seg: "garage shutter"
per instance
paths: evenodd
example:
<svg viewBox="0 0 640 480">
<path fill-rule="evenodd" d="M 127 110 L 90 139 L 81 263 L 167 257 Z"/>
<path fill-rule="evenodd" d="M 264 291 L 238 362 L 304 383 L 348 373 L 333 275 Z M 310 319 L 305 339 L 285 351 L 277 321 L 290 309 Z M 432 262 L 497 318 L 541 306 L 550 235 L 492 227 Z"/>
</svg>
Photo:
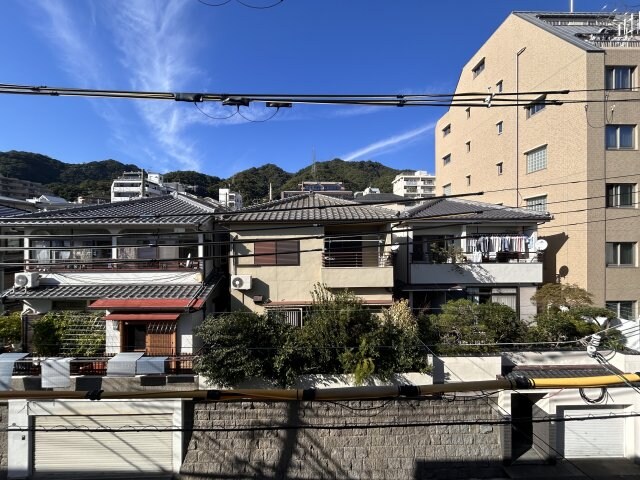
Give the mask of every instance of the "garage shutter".
<svg viewBox="0 0 640 480">
<path fill-rule="evenodd" d="M 608 418 L 606 419 L 592 419 L 562 422 L 559 427 L 563 429 L 564 435 L 559 438 L 564 441 L 561 450 L 566 458 L 605 457 L 624 457 L 624 440 L 625 436 L 624 425 L 624 418 Z M 621 414 L 623 410 L 581 409 L 564 410 L 564 417 L 583 417 L 590 414 L 601 416 L 612 414 Z"/>
<path fill-rule="evenodd" d="M 72 472 L 76 475 L 86 473 L 88 478 L 96 476 L 151 473 L 158 474 L 172 472 L 172 431 L 167 431 L 87 432 L 80 428 L 111 429 L 154 426 L 160 429 L 172 427 L 172 414 L 147 414 L 145 415 L 39 416 L 35 417 L 34 473 L 40 476 Z M 56 428 L 54 427 L 79 428 L 78 430 L 60 431 L 38 431 L 39 428 Z"/>
</svg>

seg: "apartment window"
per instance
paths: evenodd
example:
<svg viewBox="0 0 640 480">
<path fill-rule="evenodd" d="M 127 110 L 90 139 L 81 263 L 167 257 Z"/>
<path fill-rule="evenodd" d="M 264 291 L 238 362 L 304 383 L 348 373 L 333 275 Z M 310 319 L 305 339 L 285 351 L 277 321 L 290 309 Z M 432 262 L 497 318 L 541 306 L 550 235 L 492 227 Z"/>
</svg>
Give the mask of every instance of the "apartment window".
<svg viewBox="0 0 640 480">
<path fill-rule="evenodd" d="M 442 160 L 443 160 L 443 165 L 446 165 L 450 163 L 451 159 L 451 155 L 449 154 L 447 155 L 445 155 Z"/>
<path fill-rule="evenodd" d="M 470 117 L 471 107 L 468 107 L 465 109 L 467 118 L 468 120 Z"/>
<path fill-rule="evenodd" d="M 607 266 L 635 266 L 635 243 L 629 242 L 606 242 L 606 262 Z"/>
<path fill-rule="evenodd" d="M 502 93 L 503 91 L 503 81 L 501 80 L 496 83 L 496 92 L 498 93 Z"/>
<path fill-rule="evenodd" d="M 503 162 L 500 162 L 496 164 L 497 168 L 497 171 L 498 175 L 502 175 L 503 173 Z"/>
<path fill-rule="evenodd" d="M 634 320 L 636 317 L 635 312 L 636 306 L 636 302 L 632 301 L 606 301 L 606 308 L 612 311 L 616 314 L 618 318 L 629 320 Z"/>
<path fill-rule="evenodd" d="M 467 175 L 466 178 L 467 187 L 468 186 L 472 185 L 471 184 L 471 175 Z"/>
<path fill-rule="evenodd" d="M 485 58 L 481 59 L 479 63 L 472 69 L 473 75 L 474 78 L 478 76 L 485 68 Z"/>
<path fill-rule="evenodd" d="M 547 165 L 547 146 L 542 146 L 544 147 L 537 148 L 526 153 L 527 169 L 527 173 L 530 173 L 545 169 L 546 169 Z"/>
<path fill-rule="evenodd" d="M 471 141 L 467 141 L 466 144 L 466 149 L 467 153 L 470 153 L 471 149 Z"/>
<path fill-rule="evenodd" d="M 446 136 L 450 134 L 451 132 L 451 124 L 449 124 L 442 129 L 443 135 L 444 136 Z"/>
<path fill-rule="evenodd" d="M 526 199 L 526 208 L 533 211 L 546 212 L 547 210 L 547 196 L 546 195 L 542 196 L 534 197 Z"/>
<path fill-rule="evenodd" d="M 503 133 L 503 122 L 501 121 L 496 124 L 497 134 L 500 135 Z"/>
<path fill-rule="evenodd" d="M 617 89 L 631 89 L 633 86 L 634 67 L 628 66 L 618 66 L 614 67 L 606 67 L 606 89 L 612 90 Z"/>
<path fill-rule="evenodd" d="M 607 184 L 606 188 L 607 190 L 607 207 L 634 207 L 634 192 L 635 184 Z"/>
<path fill-rule="evenodd" d="M 300 244 L 299 240 L 287 240 L 285 241 L 277 241 L 255 242 L 254 254 L 254 265 L 300 265 Z"/>
<path fill-rule="evenodd" d="M 544 109 L 545 107 L 546 96 L 542 96 L 537 99 L 527 106 L 525 107 L 527 118 L 529 118 Z"/>
<path fill-rule="evenodd" d="M 451 185 L 451 183 L 448 184 L 443 186 L 443 194 L 444 196 L 451 195 L 452 190 Z"/>
<path fill-rule="evenodd" d="M 635 125 L 606 125 L 606 149 L 631 149 L 635 148 Z"/>
</svg>

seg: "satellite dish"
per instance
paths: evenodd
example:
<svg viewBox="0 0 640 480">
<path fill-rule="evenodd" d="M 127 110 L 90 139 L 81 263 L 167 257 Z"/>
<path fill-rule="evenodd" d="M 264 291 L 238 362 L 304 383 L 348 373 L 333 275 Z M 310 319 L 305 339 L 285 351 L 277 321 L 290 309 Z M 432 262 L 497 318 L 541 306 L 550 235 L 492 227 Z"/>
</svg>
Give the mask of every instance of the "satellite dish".
<svg viewBox="0 0 640 480">
<path fill-rule="evenodd" d="M 535 246 L 537 251 L 543 251 L 547 249 L 548 245 L 547 241 L 543 239 L 540 239 L 536 241 Z"/>
<path fill-rule="evenodd" d="M 239 289 L 243 286 L 244 282 L 242 278 L 238 276 L 237 276 L 233 278 L 232 282 L 232 286 L 237 289 Z"/>
</svg>

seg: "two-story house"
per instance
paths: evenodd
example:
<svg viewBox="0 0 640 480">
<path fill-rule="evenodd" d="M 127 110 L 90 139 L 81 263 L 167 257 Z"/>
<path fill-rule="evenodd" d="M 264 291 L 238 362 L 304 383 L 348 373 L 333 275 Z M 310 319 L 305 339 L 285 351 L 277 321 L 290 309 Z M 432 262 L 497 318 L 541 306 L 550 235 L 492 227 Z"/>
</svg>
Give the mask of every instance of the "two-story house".
<svg viewBox="0 0 640 480">
<path fill-rule="evenodd" d="M 458 198 L 437 198 L 412 208 L 401 214 L 402 222 L 394 227 L 393 242 L 397 245 L 396 276 L 400 289 L 407 295 L 414 310 L 438 311 L 443 304 L 452 299 L 467 298 L 474 301 L 502 303 L 511 307 L 525 320 L 536 313 L 530 299 L 543 280 L 542 259 L 547 242 L 538 237 L 537 225 L 552 219 L 548 212 L 506 207 Z"/>
<path fill-rule="evenodd" d="M 311 304 L 313 286 L 320 283 L 331 289 L 348 289 L 358 295 L 366 305 L 383 306 L 392 304 L 393 274 L 390 225 L 397 217 L 396 211 L 328 196 L 315 192 L 307 192 L 299 195 L 263 204 L 235 213 L 226 215 L 230 232 L 231 306 L 233 310 L 246 310 L 262 312 L 278 308 L 292 324 L 301 324 L 304 310 Z"/>
<path fill-rule="evenodd" d="M 209 313 L 215 311 L 216 297 L 223 291 L 221 267 L 226 261 L 226 242 L 217 237 L 214 214 L 222 211 L 216 202 L 206 202 L 184 194 L 175 193 L 169 195 L 101 205 L 91 205 L 47 212 L 37 212 L 0 219 L 2 231 L 23 241 L 22 272 L 16 273 L 13 287 L 3 292 L 4 298 L 22 301 L 24 314 L 37 316 L 52 310 L 106 310 L 106 354 L 130 351 L 141 351 L 153 355 L 192 354 L 195 350 L 192 329 Z"/>
</svg>

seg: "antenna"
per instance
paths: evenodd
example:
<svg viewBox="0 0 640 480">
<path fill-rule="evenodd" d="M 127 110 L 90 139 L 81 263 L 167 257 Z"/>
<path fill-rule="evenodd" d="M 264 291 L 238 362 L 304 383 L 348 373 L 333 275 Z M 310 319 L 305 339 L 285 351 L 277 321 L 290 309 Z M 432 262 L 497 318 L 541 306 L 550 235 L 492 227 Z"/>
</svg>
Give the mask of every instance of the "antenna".
<svg viewBox="0 0 640 480">
<path fill-rule="evenodd" d="M 572 0 L 570 0 L 570 13 L 574 13 L 574 1 Z"/>
</svg>

